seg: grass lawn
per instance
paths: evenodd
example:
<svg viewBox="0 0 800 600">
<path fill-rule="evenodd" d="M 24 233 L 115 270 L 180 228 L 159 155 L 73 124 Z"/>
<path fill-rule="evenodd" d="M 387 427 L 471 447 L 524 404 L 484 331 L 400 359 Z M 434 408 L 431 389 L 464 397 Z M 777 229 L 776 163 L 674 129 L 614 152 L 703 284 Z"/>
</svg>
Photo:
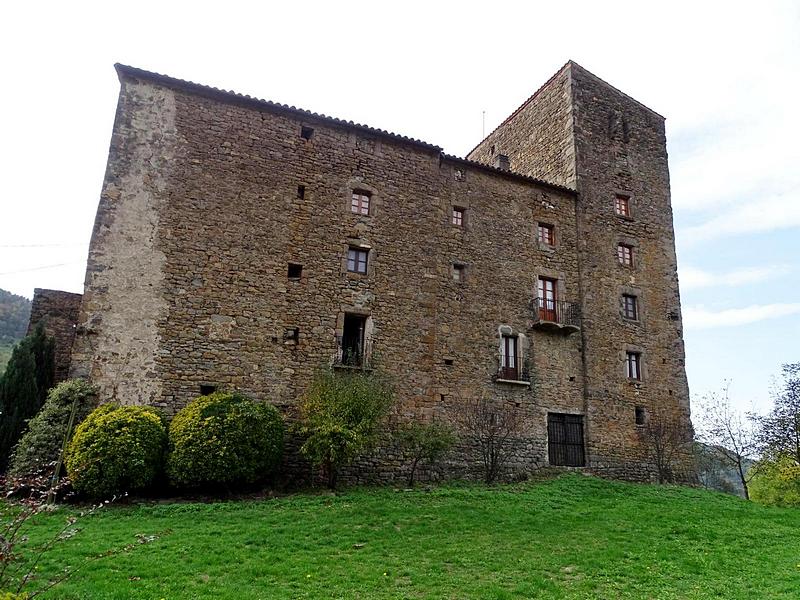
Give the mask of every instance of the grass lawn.
<svg viewBox="0 0 800 600">
<path fill-rule="evenodd" d="M 765 508 L 727 495 L 679 487 L 663 487 L 610 482 L 577 474 L 548 481 L 496 487 L 465 485 L 425 490 L 355 489 L 334 496 L 300 494 L 272 500 L 210 503 L 148 504 L 112 507 L 80 521 L 81 533 L 56 548 L 41 564 L 45 577 L 90 555 L 133 542 L 136 534 L 171 533 L 125 554 L 96 560 L 44 597 L 87 599 L 414 598 L 800 598 L 800 510 Z M 65 520 L 67 509 L 36 518 L 34 539 L 54 530 Z"/>
</svg>

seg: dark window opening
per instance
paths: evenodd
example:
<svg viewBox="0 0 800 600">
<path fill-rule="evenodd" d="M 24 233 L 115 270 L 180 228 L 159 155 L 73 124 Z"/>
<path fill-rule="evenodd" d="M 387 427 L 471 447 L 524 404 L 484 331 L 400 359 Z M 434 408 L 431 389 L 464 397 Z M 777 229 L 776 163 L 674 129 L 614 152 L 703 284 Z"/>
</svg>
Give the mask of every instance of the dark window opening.
<svg viewBox="0 0 800 600">
<path fill-rule="evenodd" d="M 356 247 L 352 247 L 348 249 L 347 268 L 348 271 L 357 273 L 366 274 L 367 270 L 368 250 Z"/>
<path fill-rule="evenodd" d="M 519 380 L 519 373 L 518 340 L 517 336 L 509 335 L 503 335 L 501 347 L 501 363 L 500 378 L 513 381 Z"/>
<path fill-rule="evenodd" d="M 314 129 L 306 126 L 301 126 L 301 137 L 306 140 L 311 140 L 312 137 L 314 132 Z"/>
<path fill-rule="evenodd" d="M 204 396 L 212 394 L 217 391 L 217 386 L 209 384 L 200 384 L 200 395 Z"/>
<path fill-rule="evenodd" d="M 287 278 L 293 280 L 297 280 L 301 279 L 303 266 L 300 264 L 293 263 L 289 263 L 287 269 Z"/>
<path fill-rule="evenodd" d="M 448 366 L 452 366 L 454 363 L 454 359 L 450 358 L 445 358 L 444 360 L 444 364 Z"/>
<path fill-rule="evenodd" d="M 364 345 L 366 317 L 362 315 L 349 314 L 345 314 L 343 331 L 341 345 L 341 364 L 351 366 L 362 366 L 364 361 Z"/>
<path fill-rule="evenodd" d="M 299 331 L 300 331 L 298 327 L 287 327 L 284 332 L 283 339 L 286 341 L 290 341 L 297 342 L 299 339 Z"/>
<path fill-rule="evenodd" d="M 638 406 L 635 409 L 635 425 L 645 425 L 646 421 L 646 412 L 644 407 Z"/>
<path fill-rule="evenodd" d="M 466 270 L 466 266 L 455 262 L 452 266 L 452 277 L 454 281 L 459 282 L 463 282 L 465 278 Z"/>
<path fill-rule="evenodd" d="M 551 465 L 580 467 L 585 465 L 585 457 L 583 427 L 583 415 L 578 415 L 554 413 L 548 413 L 548 439 L 549 461 Z"/>
<path fill-rule="evenodd" d="M 304 185 L 300 185 L 297 189 L 297 196 L 300 200 L 305 198 L 305 187 Z"/>
</svg>

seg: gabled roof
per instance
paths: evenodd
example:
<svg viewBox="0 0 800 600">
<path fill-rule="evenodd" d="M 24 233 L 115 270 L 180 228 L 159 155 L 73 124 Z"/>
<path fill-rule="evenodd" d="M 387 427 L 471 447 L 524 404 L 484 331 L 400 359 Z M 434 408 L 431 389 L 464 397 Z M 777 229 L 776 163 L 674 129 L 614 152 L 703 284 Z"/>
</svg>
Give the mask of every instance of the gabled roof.
<svg viewBox="0 0 800 600">
<path fill-rule="evenodd" d="M 576 191 L 570 188 L 510 171 L 504 170 L 463 158 L 445 154 L 441 147 L 417 139 L 380 129 L 283 104 L 184 80 L 118 63 L 114 65 L 120 79 L 133 79 L 150 81 L 162 86 L 218 101 L 289 116 L 301 119 L 317 121 L 383 138 L 429 151 L 439 156 L 441 160 L 455 161 L 473 168 L 550 188 L 559 191 L 575 195 Z"/>
</svg>

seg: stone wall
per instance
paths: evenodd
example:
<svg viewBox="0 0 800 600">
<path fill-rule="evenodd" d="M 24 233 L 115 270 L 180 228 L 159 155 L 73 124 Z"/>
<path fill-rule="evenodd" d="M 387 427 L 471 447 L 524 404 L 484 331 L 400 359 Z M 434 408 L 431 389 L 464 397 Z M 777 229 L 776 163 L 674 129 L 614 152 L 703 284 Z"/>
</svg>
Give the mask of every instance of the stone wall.
<svg viewBox="0 0 800 600">
<path fill-rule="evenodd" d="M 653 418 L 664 418 L 691 436 L 688 386 L 685 373 L 682 329 L 664 126 L 664 118 L 571 61 L 470 154 L 469 159 L 491 162 L 492 147 L 509 155 L 512 169 L 535 176 L 547 175 L 553 180 L 574 184 L 580 196 L 576 202 L 583 323 L 586 431 L 590 464 L 595 470 L 629 478 L 648 477 L 646 426 L 636 426 L 634 416 L 637 405 Z M 644 373 L 641 382 L 626 379 L 624 362 L 627 350 L 641 352 Z M 621 308 L 622 293 L 636 295 L 639 310 L 638 320 L 624 319 Z M 617 245 L 621 242 L 634 248 L 634 266 L 622 266 L 617 256 Z M 630 198 L 632 213 L 629 218 L 615 214 L 614 199 L 618 193 Z M 691 480 L 691 460 L 686 457 L 679 469 Z M 533 152 L 528 140 L 536 140 L 543 152 Z"/>
<path fill-rule="evenodd" d="M 77 323 L 82 295 L 62 291 L 36 288 L 31 306 L 31 313 L 27 332 L 29 335 L 39 323 L 43 323 L 47 335 L 54 337 L 55 361 L 55 384 L 68 379 L 71 356 L 71 352 Z"/>
<path fill-rule="evenodd" d="M 631 176 L 644 178 L 629 190 L 638 198 L 652 186 L 659 186 L 651 208 L 644 202 L 631 223 L 620 223 L 608 209 L 605 186 L 592 179 L 595 169 L 612 169 L 599 177 L 617 178 L 618 165 L 603 164 L 604 144 L 594 154 L 584 147 L 604 117 L 594 116 L 588 90 L 579 91 L 571 62 L 469 156 L 492 164 L 491 155 L 508 154 L 512 171 L 504 171 L 444 155 L 438 147 L 368 128 L 124 67 L 119 69 L 122 85 L 107 171 L 91 245 L 73 372 L 91 377 L 106 398 L 159 406 L 171 415 L 208 387 L 236 389 L 280 407 L 290 419 L 315 370 L 332 364 L 340 353 L 345 315 L 362 315 L 374 361 L 393 377 L 398 394 L 392 422 L 436 418 L 450 421 L 468 401 L 485 396 L 523 412 L 526 422 L 522 450 L 510 469 L 525 472 L 548 465 L 547 414 L 552 412 L 584 415 L 589 467 L 632 478 L 648 477 L 633 417 L 633 405 L 688 408 L 681 353 L 680 314 L 673 311 L 677 295 L 662 126 L 602 88 L 643 131 L 627 151 Z M 538 327 L 534 301 L 539 276 L 557 279 L 559 299 L 583 305 L 584 323 L 576 329 Z M 400 451 L 388 443 L 349 474 L 362 479 L 388 481 L 400 475 Z M 497 381 L 502 333 L 518 335 L 523 373 L 518 382 Z M 621 374 L 620 353 L 629 342 L 643 348 L 648 371 L 644 382 L 632 386 Z M 646 305 L 640 324 L 621 323 L 617 303 L 621 286 L 638 286 Z M 634 272 L 622 272 L 614 262 L 617 234 L 636 240 L 643 260 Z M 475 450 L 463 445 L 446 467 L 447 474 L 473 474 L 480 468 Z M 369 252 L 366 274 L 348 272 L 346 256 L 351 246 Z M 354 189 L 370 195 L 370 215 L 355 214 L 349 209 Z M 555 226 L 555 248 L 537 242 L 537 223 Z M 308 471 L 292 452 L 286 464 L 297 473 Z M 452 224 L 453 208 L 464 211 L 463 225 Z M 573 190 L 540 180 L 579 185 L 579 203 Z M 575 105 L 588 114 L 577 119 Z M 655 397 L 662 388 L 673 394 Z"/>
</svg>

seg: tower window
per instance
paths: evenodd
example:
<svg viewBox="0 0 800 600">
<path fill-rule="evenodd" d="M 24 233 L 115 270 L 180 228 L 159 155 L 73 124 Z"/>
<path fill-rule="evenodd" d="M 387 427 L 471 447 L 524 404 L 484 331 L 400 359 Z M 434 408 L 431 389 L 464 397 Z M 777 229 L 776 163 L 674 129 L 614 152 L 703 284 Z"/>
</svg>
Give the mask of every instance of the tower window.
<svg viewBox="0 0 800 600">
<path fill-rule="evenodd" d="M 551 247 L 555 245 L 554 227 L 555 226 L 543 223 L 538 223 L 538 239 L 540 243 Z"/>
<path fill-rule="evenodd" d="M 644 407 L 640 406 L 635 406 L 635 425 L 646 425 L 646 412 Z"/>
<path fill-rule="evenodd" d="M 289 263 L 287 269 L 287 275 L 288 279 L 293 280 L 297 280 L 301 279 L 303 266 L 301 264 Z"/>
<path fill-rule="evenodd" d="M 509 335 L 503 335 L 501 347 L 501 363 L 500 378 L 513 381 L 518 380 L 518 376 L 519 372 L 518 367 L 518 340 L 517 336 Z"/>
<path fill-rule="evenodd" d="M 637 297 L 633 295 L 627 294 L 623 294 L 622 299 L 622 304 L 623 314 L 624 318 L 631 320 L 638 320 L 638 312 Z"/>
<path fill-rule="evenodd" d="M 630 205 L 630 198 L 631 197 L 619 194 L 615 196 L 615 213 L 620 216 L 629 217 L 631 216 Z"/>
<path fill-rule="evenodd" d="M 451 222 L 453 225 L 460 226 L 464 226 L 465 209 L 461 207 L 453 207 L 452 209 Z"/>
<path fill-rule="evenodd" d="M 633 247 L 630 245 L 622 243 L 618 243 L 618 257 L 619 263 L 625 266 L 632 267 L 633 265 Z"/>
<path fill-rule="evenodd" d="M 370 205 L 371 195 L 369 192 L 361 190 L 354 190 L 352 194 L 351 205 L 351 212 L 356 214 L 365 215 L 369 215 L 370 211 Z"/>
<path fill-rule="evenodd" d="M 297 196 L 300 200 L 305 198 L 305 187 L 304 185 L 300 185 L 297 189 Z"/>
<path fill-rule="evenodd" d="M 626 377 L 631 380 L 635 380 L 639 381 L 642 379 L 641 370 L 641 353 L 628 351 L 626 354 Z"/>
<path fill-rule="evenodd" d="M 466 269 L 466 265 L 458 263 L 454 263 L 452 266 L 452 277 L 454 281 L 459 282 L 463 282 L 465 279 Z"/>
<path fill-rule="evenodd" d="M 300 132 L 301 138 L 302 138 L 307 141 L 310 141 L 313 136 L 314 132 L 314 129 L 310 127 L 305 126 L 301 126 L 301 134 Z"/>
<path fill-rule="evenodd" d="M 356 247 L 350 247 L 348 251 L 347 266 L 348 271 L 357 273 L 366 274 L 367 270 L 368 250 Z"/>
</svg>

